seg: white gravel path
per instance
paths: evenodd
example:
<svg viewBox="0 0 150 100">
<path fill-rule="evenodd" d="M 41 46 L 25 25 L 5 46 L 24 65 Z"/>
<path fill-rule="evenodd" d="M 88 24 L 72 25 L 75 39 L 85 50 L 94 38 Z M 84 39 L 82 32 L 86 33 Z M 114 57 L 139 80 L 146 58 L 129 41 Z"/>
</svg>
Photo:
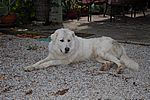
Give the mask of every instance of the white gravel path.
<svg viewBox="0 0 150 100">
<path fill-rule="evenodd" d="M 1 35 L 0 38 L 0 100 L 127 100 L 131 99 L 133 100 L 137 99 L 146 100 L 150 100 L 150 46 L 146 46 L 126 44 L 121 44 L 124 45 L 129 56 L 133 59 L 138 62 L 140 66 L 140 70 L 138 72 L 134 72 L 128 69 L 124 69 L 124 73 L 116 76 L 112 74 L 115 69 L 113 67 L 110 71 L 103 73 L 99 71 L 101 64 L 93 61 L 88 61 L 67 65 L 62 65 L 58 66 L 50 67 L 46 69 L 29 72 L 24 72 L 22 67 L 35 63 L 41 59 L 45 58 L 48 53 L 47 47 L 49 42 L 43 42 L 32 39 L 25 39 L 20 38 L 10 35 Z"/>
</svg>

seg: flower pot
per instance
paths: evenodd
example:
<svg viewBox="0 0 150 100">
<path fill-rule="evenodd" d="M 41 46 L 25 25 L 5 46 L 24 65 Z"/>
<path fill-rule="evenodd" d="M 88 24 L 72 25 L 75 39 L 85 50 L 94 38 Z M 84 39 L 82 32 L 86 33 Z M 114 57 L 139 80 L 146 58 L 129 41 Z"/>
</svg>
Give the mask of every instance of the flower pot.
<svg viewBox="0 0 150 100">
<path fill-rule="evenodd" d="M 68 11 L 67 14 L 67 18 L 70 19 L 76 19 L 77 17 L 77 11 L 71 10 L 72 11 Z"/>
<path fill-rule="evenodd" d="M 17 17 L 16 18 L 16 14 L 8 14 L 10 15 L 5 15 L 1 16 L 1 18 L 0 19 L 2 24 L 11 24 L 15 22 Z"/>
</svg>

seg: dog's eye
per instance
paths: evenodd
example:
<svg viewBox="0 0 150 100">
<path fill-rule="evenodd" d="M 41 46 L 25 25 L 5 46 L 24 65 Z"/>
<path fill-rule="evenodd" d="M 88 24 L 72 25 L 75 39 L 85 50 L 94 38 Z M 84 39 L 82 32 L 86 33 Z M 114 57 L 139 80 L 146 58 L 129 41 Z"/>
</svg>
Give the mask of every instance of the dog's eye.
<svg viewBox="0 0 150 100">
<path fill-rule="evenodd" d="M 62 40 L 59 41 L 64 42 L 63 38 Z"/>
<path fill-rule="evenodd" d="M 70 42 L 70 40 L 67 41 Z"/>
</svg>

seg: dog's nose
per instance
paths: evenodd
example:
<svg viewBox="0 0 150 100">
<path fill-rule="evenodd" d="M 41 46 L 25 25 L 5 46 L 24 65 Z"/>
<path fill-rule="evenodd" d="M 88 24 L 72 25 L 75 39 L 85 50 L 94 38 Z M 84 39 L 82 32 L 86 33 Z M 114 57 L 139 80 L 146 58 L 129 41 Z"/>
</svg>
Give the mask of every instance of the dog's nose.
<svg viewBox="0 0 150 100">
<path fill-rule="evenodd" d="M 66 47 L 65 49 L 65 53 L 68 53 L 70 49 L 71 48 Z"/>
</svg>

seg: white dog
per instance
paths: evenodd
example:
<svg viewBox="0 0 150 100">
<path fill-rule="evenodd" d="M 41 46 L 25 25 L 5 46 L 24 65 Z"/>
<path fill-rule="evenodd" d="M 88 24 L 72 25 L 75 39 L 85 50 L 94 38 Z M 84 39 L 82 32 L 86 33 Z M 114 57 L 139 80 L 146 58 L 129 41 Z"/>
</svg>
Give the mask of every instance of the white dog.
<svg viewBox="0 0 150 100">
<path fill-rule="evenodd" d="M 28 66 L 24 68 L 27 71 L 31 71 L 37 69 L 46 68 L 53 65 L 69 64 L 73 62 L 82 61 L 86 59 L 93 58 L 97 61 L 101 63 L 103 63 L 103 65 L 101 68 L 101 70 L 106 70 L 110 68 L 111 63 L 115 63 L 117 66 L 117 73 L 119 73 L 125 66 L 132 69 L 137 70 L 139 67 L 139 65 L 128 57 L 123 47 L 116 41 L 109 37 L 104 37 L 96 38 L 86 39 L 76 36 L 75 36 L 74 32 L 68 29 L 64 29 L 63 28 L 56 30 L 51 36 L 52 41 L 49 44 L 49 52 L 48 56 L 44 59 L 32 65 Z"/>
</svg>

